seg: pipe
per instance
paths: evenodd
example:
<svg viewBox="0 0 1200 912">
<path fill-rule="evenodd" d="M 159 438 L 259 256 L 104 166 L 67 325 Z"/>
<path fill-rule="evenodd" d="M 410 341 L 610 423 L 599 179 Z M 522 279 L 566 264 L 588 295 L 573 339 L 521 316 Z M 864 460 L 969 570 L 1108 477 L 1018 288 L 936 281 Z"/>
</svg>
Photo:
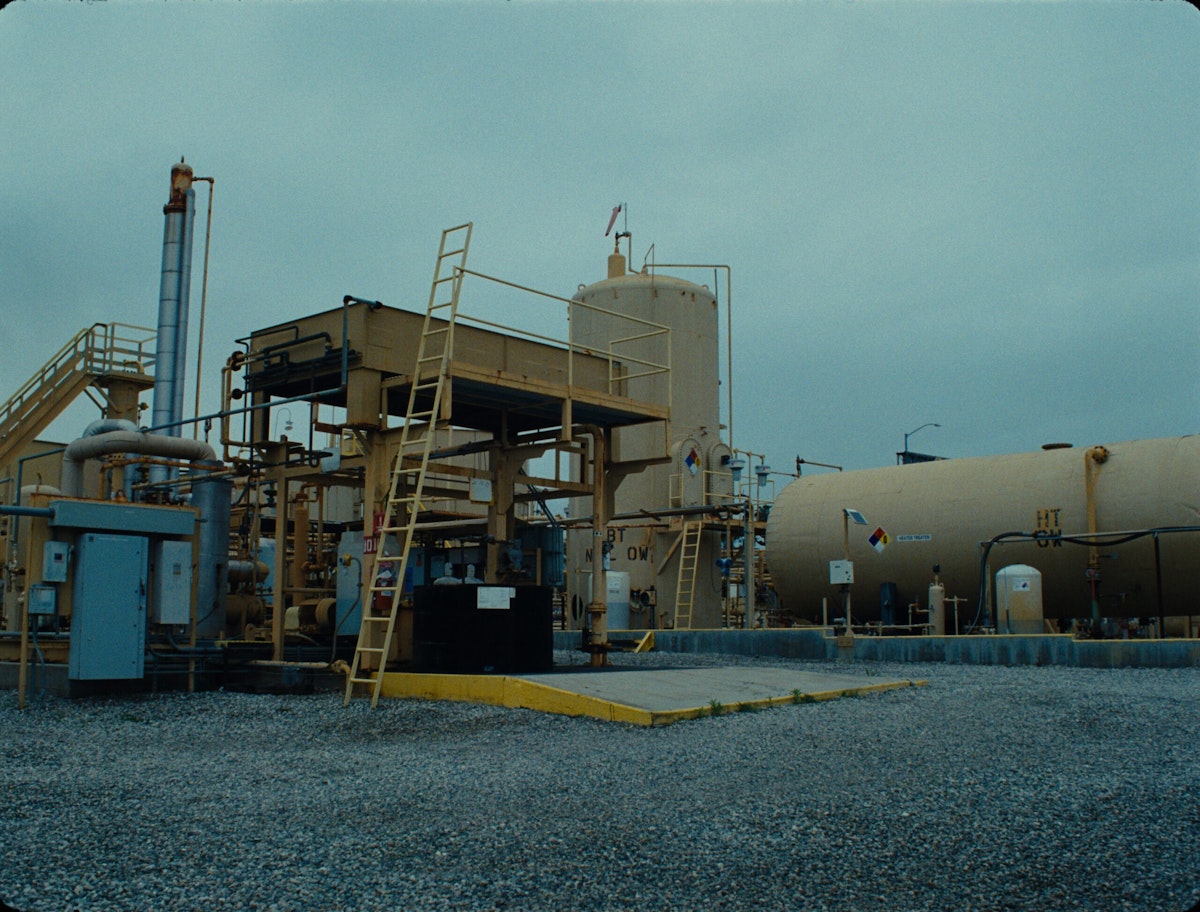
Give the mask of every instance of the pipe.
<svg viewBox="0 0 1200 912">
<path fill-rule="evenodd" d="M 179 283 L 179 291 L 175 306 L 176 310 L 175 374 L 172 388 L 173 396 L 171 411 L 174 420 L 179 421 L 184 417 L 184 400 L 187 365 L 187 344 L 194 231 L 195 193 L 191 186 L 192 172 L 188 169 L 188 187 L 184 195 L 185 209 L 183 218 L 182 255 Z M 173 468 L 168 471 L 171 478 L 176 477 L 178 471 Z M 173 436 L 179 436 L 182 428 L 175 431 Z"/>
<path fill-rule="evenodd" d="M 1115 547 L 1148 536 L 1153 536 L 1156 542 L 1159 535 L 1178 533 L 1200 533 L 1200 525 L 1180 525 L 1107 532 L 1091 532 L 1067 535 L 1056 534 L 1053 540 L 1092 548 L 1102 544 L 1107 547 Z M 980 555 L 979 570 L 980 579 L 979 598 L 976 617 L 968 632 L 978 627 L 981 618 L 994 617 L 994 606 L 988 598 L 990 575 L 987 562 L 993 546 L 1008 541 L 1045 541 L 1046 532 L 1039 530 L 1034 532 L 1011 531 L 999 534 L 986 541 L 979 542 Z M 995 595 L 992 590 L 992 602 Z"/>
<path fill-rule="evenodd" d="M 1094 446 L 1085 452 L 1085 496 L 1089 535 L 1094 536 L 1097 531 L 1097 526 L 1095 496 L 1096 474 L 1099 470 L 1092 467 L 1102 465 L 1108 460 L 1109 452 L 1104 446 Z M 1093 624 L 1098 624 L 1100 619 L 1099 597 L 1100 573 L 1098 548 L 1093 543 L 1089 548 L 1088 568 L 1087 573 L 1091 598 L 1092 620 Z"/>
<path fill-rule="evenodd" d="M 19 458 L 17 462 L 16 489 L 16 498 L 18 504 L 25 493 L 25 488 L 22 483 L 25 462 L 47 457 L 63 452 L 63 448 L 58 448 L 39 453 L 30 454 Z M 10 533 L 8 540 L 8 553 L 4 558 L 6 565 L 11 567 L 16 565 L 19 552 L 20 523 Z M 60 489 L 39 485 L 35 486 L 46 489 L 52 493 L 60 493 Z"/>
<path fill-rule="evenodd" d="M 198 331 L 198 343 L 196 359 L 196 378 L 194 415 L 198 416 L 200 411 L 200 400 L 206 312 L 207 289 L 213 203 L 213 192 L 215 188 L 215 179 L 211 177 L 196 177 L 193 182 L 207 182 L 209 186 L 204 261 L 202 272 L 202 287 L 201 302 Z"/>
<path fill-rule="evenodd" d="M 184 266 L 190 264 L 190 257 L 185 248 L 191 237 L 189 216 L 194 216 L 194 193 L 191 189 L 193 170 L 182 161 L 172 168 L 169 199 L 163 210 L 165 219 L 156 346 L 155 375 L 152 416 L 152 426 L 165 427 L 167 436 L 179 436 L 179 429 L 176 423 L 182 416 L 175 413 L 176 385 L 186 350 L 186 328 L 179 325 L 181 314 L 186 320 L 186 297 L 190 277 Z"/>
<path fill-rule="evenodd" d="M 175 426 L 187 423 L 196 423 L 212 419 L 220 419 L 222 423 L 222 444 L 252 445 L 248 442 L 228 440 L 228 417 L 237 414 L 248 414 L 255 411 L 277 407 L 295 402 L 311 403 L 323 397 L 345 392 L 348 386 L 349 357 L 348 320 L 348 308 L 353 303 L 363 303 L 360 299 L 347 295 L 343 302 L 340 379 L 338 386 L 246 406 L 237 409 L 227 408 L 210 414 L 176 422 Z M 235 353 L 227 362 L 227 369 L 231 370 L 248 364 L 251 359 L 249 354 Z M 223 405 L 232 398 L 233 390 L 229 389 L 223 396 Z M 253 336 L 236 340 L 245 345 L 252 341 Z M 328 334 L 320 333 L 313 337 L 324 336 L 328 338 Z M 161 427 L 157 425 L 150 430 L 157 430 Z M 379 308 L 369 307 L 372 311 Z M 270 346 L 274 349 L 280 346 Z"/>
<path fill-rule="evenodd" d="M 607 652 L 609 647 L 607 632 L 607 576 L 604 558 L 604 547 L 608 523 L 605 486 L 606 464 L 607 459 L 605 431 L 598 426 L 582 425 L 578 429 L 592 439 L 591 457 L 593 477 L 593 530 L 591 599 L 587 607 L 589 636 L 586 644 L 591 656 L 591 667 L 600 667 L 608 664 Z"/>
<path fill-rule="evenodd" d="M 63 453 L 61 488 L 66 497 L 83 497 L 83 466 L 86 460 L 118 452 L 130 452 L 140 455 L 151 455 L 200 462 L 216 462 L 216 456 L 211 446 L 204 442 L 177 437 L 168 437 L 129 431 L 110 431 L 93 436 L 80 438 L 68 445 Z"/>
<path fill-rule="evenodd" d="M 140 432 L 139 426 L 132 421 L 125 419 L 101 418 L 90 423 L 81 434 L 81 438 L 88 438 L 115 431 L 123 431 Z M 134 497 L 133 490 L 133 477 L 122 469 L 121 474 L 122 488 L 126 501 L 132 501 Z"/>
<path fill-rule="evenodd" d="M 212 469 L 221 470 L 224 464 L 214 459 L 210 462 L 200 461 L 194 467 L 204 472 L 192 479 L 192 503 L 199 510 L 198 550 L 199 572 L 197 583 L 197 598 L 195 634 L 204 638 L 219 636 L 226 626 L 227 597 L 229 585 L 229 537 L 231 517 L 232 479 L 211 474 Z"/>
<path fill-rule="evenodd" d="M 54 514 L 54 509 L 47 507 L 43 508 L 13 505 L 0 505 L 0 515 L 9 515 L 48 518 L 53 518 Z"/>
<path fill-rule="evenodd" d="M 229 583 L 234 584 L 254 584 L 266 579 L 270 572 L 270 567 L 264 562 L 257 560 L 230 560 L 228 564 Z"/>
<path fill-rule="evenodd" d="M 94 421 L 87 425 L 81 434 L 81 438 L 93 437 L 103 433 L 115 431 L 132 431 L 136 432 L 140 430 L 136 423 L 126 419 L 102 418 Z"/>
</svg>

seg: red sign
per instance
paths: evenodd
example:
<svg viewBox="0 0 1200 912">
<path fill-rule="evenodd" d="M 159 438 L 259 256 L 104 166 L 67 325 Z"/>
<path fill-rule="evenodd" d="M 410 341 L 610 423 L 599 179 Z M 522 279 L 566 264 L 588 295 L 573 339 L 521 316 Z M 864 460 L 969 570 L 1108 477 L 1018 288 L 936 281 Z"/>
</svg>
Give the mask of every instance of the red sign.
<svg viewBox="0 0 1200 912">
<path fill-rule="evenodd" d="M 378 543 L 380 539 L 385 520 L 385 513 L 382 511 L 375 511 L 373 515 L 372 532 L 371 536 L 364 536 L 363 543 L 363 555 L 376 553 L 378 547 Z"/>
</svg>

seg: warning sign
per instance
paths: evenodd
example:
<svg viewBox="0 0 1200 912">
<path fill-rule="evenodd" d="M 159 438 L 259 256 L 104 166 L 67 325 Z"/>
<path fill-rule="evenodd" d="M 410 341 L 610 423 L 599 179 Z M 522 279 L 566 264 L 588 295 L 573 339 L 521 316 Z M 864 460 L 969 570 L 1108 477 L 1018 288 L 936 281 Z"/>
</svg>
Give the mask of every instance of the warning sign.
<svg viewBox="0 0 1200 912">
<path fill-rule="evenodd" d="M 877 527 L 875 531 L 869 536 L 868 541 L 877 553 L 883 553 L 887 544 L 890 542 L 890 537 L 881 527 Z"/>
</svg>

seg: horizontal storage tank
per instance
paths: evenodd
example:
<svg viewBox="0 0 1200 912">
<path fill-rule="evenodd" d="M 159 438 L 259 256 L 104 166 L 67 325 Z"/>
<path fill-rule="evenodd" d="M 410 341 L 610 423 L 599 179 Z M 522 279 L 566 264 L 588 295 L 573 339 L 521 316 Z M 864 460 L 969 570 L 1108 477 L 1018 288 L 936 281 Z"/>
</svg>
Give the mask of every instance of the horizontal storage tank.
<svg viewBox="0 0 1200 912">
<path fill-rule="evenodd" d="M 881 585 L 894 582 L 903 601 L 925 600 L 937 565 L 947 598 L 964 597 L 972 617 L 980 592 L 979 544 L 1005 532 L 1041 533 L 1042 540 L 995 545 L 989 561 L 992 574 L 1008 565 L 1027 565 L 1041 572 L 1043 605 L 1046 618 L 1092 618 L 1089 548 L 1058 539 L 1094 530 L 1108 532 L 1200 524 L 1200 435 L 1079 448 L 1058 448 L 1006 456 L 949 460 L 798 478 L 778 495 L 768 522 L 767 559 L 784 610 L 814 621 L 820 620 L 822 598 L 837 606 L 840 591 L 829 583 L 829 561 L 844 559 L 844 509 L 859 510 L 867 524 L 849 523 L 849 557 L 854 563 L 853 603 L 856 621 L 878 621 Z M 1154 617 L 1158 612 L 1154 540 L 1145 536 L 1129 543 L 1096 547 L 1098 612 L 1101 617 Z M 1165 616 L 1200 613 L 1200 532 L 1182 532 L 1159 537 L 1159 558 Z"/>
</svg>

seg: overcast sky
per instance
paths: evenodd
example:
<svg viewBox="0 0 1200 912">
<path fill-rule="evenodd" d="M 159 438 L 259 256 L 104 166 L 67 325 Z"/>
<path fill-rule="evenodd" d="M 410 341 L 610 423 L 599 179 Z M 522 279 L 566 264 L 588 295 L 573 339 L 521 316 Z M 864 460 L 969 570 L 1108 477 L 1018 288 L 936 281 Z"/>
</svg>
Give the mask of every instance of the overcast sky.
<svg viewBox="0 0 1200 912">
<path fill-rule="evenodd" d="M 732 265 L 735 443 L 790 471 L 796 456 L 858 468 L 894 463 L 905 432 L 935 421 L 910 441 L 913 449 L 953 457 L 1025 451 L 1055 440 L 1084 445 L 1200 431 L 1200 13 L 1183 2 L 639 2 L 57 3 L 20 0 L 0 10 L 0 399 L 14 391 L 78 330 L 98 320 L 155 325 L 168 171 L 181 156 L 215 183 L 203 408 L 216 408 L 220 363 L 251 330 L 338 305 L 346 292 L 422 310 L 442 228 L 473 220 L 472 268 L 564 296 L 602 277 L 612 242 L 603 235 L 613 205 L 626 201 L 635 267 L 653 244 L 657 261 Z M 530 315 L 479 300 L 463 306 L 499 321 L 519 324 Z M 201 262 L 206 191 L 198 190 L 196 266 Z M 193 350 L 200 291 L 199 269 L 192 283 Z M 682 275 L 711 285 L 712 273 Z"/>
</svg>

